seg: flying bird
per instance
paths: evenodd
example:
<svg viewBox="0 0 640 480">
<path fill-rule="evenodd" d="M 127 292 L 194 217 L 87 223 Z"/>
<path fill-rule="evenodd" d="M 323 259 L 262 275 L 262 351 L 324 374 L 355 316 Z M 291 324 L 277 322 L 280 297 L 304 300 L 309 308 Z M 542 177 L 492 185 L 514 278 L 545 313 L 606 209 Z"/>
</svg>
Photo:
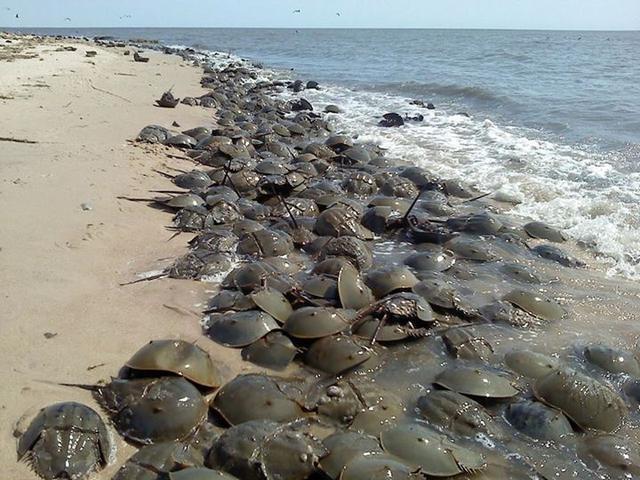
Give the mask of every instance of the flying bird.
<svg viewBox="0 0 640 480">
<path fill-rule="evenodd" d="M 65 20 L 65 21 L 70 22 L 71 20 L 71 18 L 70 17 L 66 17 Z"/>
<path fill-rule="evenodd" d="M 15 18 L 19 19 L 19 14 L 16 14 Z"/>
<path fill-rule="evenodd" d="M 128 18 L 132 18 L 132 15 L 128 14 L 126 15 L 124 15 L 119 18 L 121 19 Z"/>
<path fill-rule="evenodd" d="M 341 13 L 340 12 L 336 12 L 336 16 L 341 16 Z"/>
<path fill-rule="evenodd" d="M 293 11 L 294 15 L 296 13 L 301 13 L 301 9 L 297 9 Z"/>
</svg>

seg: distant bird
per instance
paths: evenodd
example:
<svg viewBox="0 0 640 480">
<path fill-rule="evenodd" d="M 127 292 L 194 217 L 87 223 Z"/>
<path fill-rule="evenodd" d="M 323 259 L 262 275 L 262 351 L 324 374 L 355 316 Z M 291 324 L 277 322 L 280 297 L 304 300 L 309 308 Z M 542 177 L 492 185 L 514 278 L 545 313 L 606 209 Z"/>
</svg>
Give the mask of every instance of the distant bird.
<svg viewBox="0 0 640 480">
<path fill-rule="evenodd" d="M 16 14 L 15 18 L 18 19 L 19 19 L 19 14 Z"/>
<path fill-rule="evenodd" d="M 71 18 L 70 17 L 66 17 L 65 20 L 65 21 L 70 22 L 71 20 Z"/>
<path fill-rule="evenodd" d="M 293 11 L 294 15 L 296 13 L 301 13 L 301 10 L 299 9 L 297 9 Z"/>
<path fill-rule="evenodd" d="M 336 16 L 341 16 L 341 13 L 340 12 L 336 12 Z"/>
<path fill-rule="evenodd" d="M 128 18 L 132 18 L 132 15 L 128 14 L 126 15 L 124 15 L 119 18 L 121 19 Z"/>
</svg>

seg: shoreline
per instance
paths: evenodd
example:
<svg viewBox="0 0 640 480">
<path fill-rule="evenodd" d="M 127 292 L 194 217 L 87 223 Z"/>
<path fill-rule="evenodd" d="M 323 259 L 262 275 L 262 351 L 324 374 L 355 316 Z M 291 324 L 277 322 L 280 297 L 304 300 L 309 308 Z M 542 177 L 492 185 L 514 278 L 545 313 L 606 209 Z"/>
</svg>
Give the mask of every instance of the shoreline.
<svg viewBox="0 0 640 480">
<path fill-rule="evenodd" d="M 0 209 L 8 212 L 7 229 L 0 232 L 1 279 L 7 286 L 1 349 L 7 353 L 7 367 L 0 378 L 9 387 L 0 394 L 3 456 L 9 478 L 35 478 L 24 464 L 15 463 L 12 430 L 17 418 L 33 415 L 37 409 L 58 400 L 78 400 L 97 407 L 87 393 L 55 385 L 49 382 L 95 383 L 117 373 L 119 368 L 139 347 L 151 339 L 178 338 L 198 342 L 224 369 L 225 380 L 257 368 L 240 360 L 240 351 L 220 346 L 202 334 L 197 307 L 204 305 L 215 289 L 214 285 L 186 280 L 163 279 L 120 288 L 119 284 L 136 279 L 141 272 L 161 269 L 186 252 L 185 234 L 169 242 L 171 215 L 143 204 L 114 199 L 119 196 L 147 196 L 150 190 L 175 188 L 174 184 L 152 170 L 208 168 L 173 156 L 183 156 L 181 151 L 164 146 L 129 142 L 144 126 L 157 123 L 169 128 L 176 121 L 182 130 L 204 126 L 215 127 L 212 109 L 180 105 L 177 109 L 158 109 L 152 104 L 171 84 L 179 98 L 203 92 L 201 68 L 192 67 L 186 59 L 149 50 L 150 63 L 136 64 L 122 52 L 129 47 L 107 48 L 86 42 L 37 39 L 30 49 L 40 57 L 8 63 L 15 71 L 0 72 L 0 95 L 11 97 L 0 101 L 9 113 L 0 120 L 0 129 L 8 136 L 38 142 L 34 144 L 6 142 L 1 165 L 5 180 L 0 199 Z M 523 265 L 535 265 L 540 276 L 551 280 L 545 287 L 572 315 L 561 325 L 552 325 L 532 343 L 550 348 L 574 348 L 567 340 L 580 333 L 579 342 L 616 340 L 616 345 L 631 348 L 629 334 L 638 335 L 635 310 L 640 303 L 640 287 L 633 281 L 603 278 L 601 271 L 560 269 L 555 265 L 525 258 Z M 108 479 L 135 449 L 118 438 L 117 461 L 91 478 Z M 484 298 L 503 290 L 488 291 L 481 273 L 468 281 Z M 561 247 L 588 261 L 583 252 L 571 241 Z M 53 47 L 61 42 L 79 48 L 74 52 L 57 52 Z M 496 345 L 496 351 L 503 354 L 510 340 L 506 338 Z M 94 58 L 82 57 L 85 49 L 98 51 Z M 600 331 L 602 317 L 607 318 L 608 331 Z M 486 204 L 499 213 L 499 201 Z M 478 266 L 461 262 L 472 273 Z M 542 243 L 531 239 L 532 246 Z"/>
</svg>

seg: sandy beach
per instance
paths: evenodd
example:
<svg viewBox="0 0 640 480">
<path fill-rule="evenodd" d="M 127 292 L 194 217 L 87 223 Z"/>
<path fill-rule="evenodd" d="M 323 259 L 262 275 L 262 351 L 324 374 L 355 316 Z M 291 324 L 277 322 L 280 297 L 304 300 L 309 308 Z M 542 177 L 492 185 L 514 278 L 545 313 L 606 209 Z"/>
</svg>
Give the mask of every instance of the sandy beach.
<svg viewBox="0 0 640 480">
<path fill-rule="evenodd" d="M 158 148 L 142 147 L 130 141 L 146 123 L 206 125 L 213 123 L 212 110 L 200 108 L 161 109 L 152 102 L 174 84 L 177 95 L 198 92 L 201 70 L 187 64 L 180 58 L 149 52 L 149 64 L 136 63 L 119 48 L 100 48 L 90 43 L 12 38 L 10 43 L 0 39 L 0 137 L 27 140 L 35 143 L 0 140 L 0 208 L 3 226 L 0 230 L 0 277 L 4 287 L 0 325 L 0 348 L 3 366 L 0 372 L 0 462 L 4 467 L 3 478 L 20 479 L 37 478 L 24 463 L 16 463 L 14 427 L 21 416 L 31 417 L 40 408 L 56 401 L 75 400 L 94 405 L 89 392 L 57 386 L 56 382 L 94 383 L 112 376 L 137 348 L 154 338 L 179 338 L 196 341 L 216 359 L 223 359 L 229 377 L 239 365 L 239 352 L 221 347 L 201 336 L 197 306 L 205 298 L 207 285 L 197 282 L 165 279 L 123 287 L 118 284 L 137 278 L 136 273 L 162 268 L 185 250 L 185 236 L 168 243 L 171 233 L 162 227 L 170 222 L 171 214 L 115 198 L 120 195 L 148 196 L 148 190 L 173 184 L 151 170 L 157 167 L 191 168 L 192 162 L 169 159 Z M 133 449 L 118 439 L 118 461 L 94 477 L 108 479 Z M 76 46 L 78 51 L 56 51 L 59 46 Z M 94 58 L 84 57 L 87 50 L 98 51 Z"/>
</svg>

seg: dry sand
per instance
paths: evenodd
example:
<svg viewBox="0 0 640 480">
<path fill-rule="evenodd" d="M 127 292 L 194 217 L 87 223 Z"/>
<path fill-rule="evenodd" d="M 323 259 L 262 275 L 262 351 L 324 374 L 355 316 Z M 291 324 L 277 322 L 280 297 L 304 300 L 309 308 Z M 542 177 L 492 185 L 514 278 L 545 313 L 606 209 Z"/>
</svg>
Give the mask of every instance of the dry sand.
<svg viewBox="0 0 640 480">
<path fill-rule="evenodd" d="M 181 105 L 172 110 L 152 106 L 164 89 L 173 86 L 178 96 L 199 94 L 201 70 L 186 63 L 180 58 L 150 52 L 149 64 L 136 63 L 119 48 L 98 48 L 92 44 L 14 39 L 9 45 L 0 36 L 0 136 L 39 142 L 34 144 L 0 141 L 0 213 L 0 281 L 4 288 L 0 318 L 0 463 L 3 467 L 2 479 L 36 479 L 27 466 L 16 462 L 14 429 L 20 416 L 30 417 L 40 408 L 56 401 L 76 400 L 95 406 L 88 391 L 58 386 L 54 382 L 94 383 L 112 376 L 137 348 L 154 338 L 180 338 L 196 341 L 225 365 L 227 378 L 240 369 L 239 353 L 218 346 L 201 335 L 197 305 L 206 298 L 206 283 L 165 279 L 124 287 L 118 284 L 135 278 L 138 272 L 161 268 L 185 249 L 186 235 L 168 242 L 171 233 L 165 229 L 172 216 L 149 206 L 115 199 L 119 195 L 148 196 L 147 190 L 173 186 L 167 179 L 153 173 L 152 168 L 192 168 L 191 162 L 168 159 L 161 147 L 145 147 L 126 140 L 134 138 L 143 126 L 154 122 L 169 127 L 174 120 L 185 127 L 213 124 L 212 110 Z M 108 479 L 133 450 L 119 439 L 117 461 L 94 478 Z M 62 44 L 79 47 L 75 52 L 54 51 Z M 97 57 L 85 58 L 85 50 L 97 50 Z M 88 203 L 91 209 L 83 211 L 82 203 Z"/>
</svg>

